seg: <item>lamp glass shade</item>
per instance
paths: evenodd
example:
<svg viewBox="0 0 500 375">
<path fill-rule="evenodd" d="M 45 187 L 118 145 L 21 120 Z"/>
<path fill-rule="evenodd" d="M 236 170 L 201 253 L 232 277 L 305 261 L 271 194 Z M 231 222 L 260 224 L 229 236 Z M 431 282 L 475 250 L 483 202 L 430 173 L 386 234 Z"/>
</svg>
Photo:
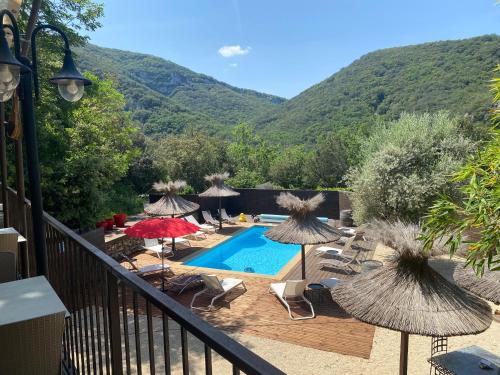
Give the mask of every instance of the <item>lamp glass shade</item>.
<svg viewBox="0 0 500 375">
<path fill-rule="evenodd" d="M 5 102 L 9 100 L 12 96 L 15 90 L 14 88 L 13 90 L 2 92 L 4 93 L 0 93 L 0 102 Z"/>
<path fill-rule="evenodd" d="M 0 64 L 0 95 L 8 91 L 14 90 L 18 85 L 20 81 L 20 67 L 15 65 L 5 64 Z"/>
<path fill-rule="evenodd" d="M 80 80 L 70 79 L 61 79 L 57 81 L 58 90 L 62 98 L 70 102 L 75 102 L 81 99 L 84 93 L 84 82 Z"/>
</svg>

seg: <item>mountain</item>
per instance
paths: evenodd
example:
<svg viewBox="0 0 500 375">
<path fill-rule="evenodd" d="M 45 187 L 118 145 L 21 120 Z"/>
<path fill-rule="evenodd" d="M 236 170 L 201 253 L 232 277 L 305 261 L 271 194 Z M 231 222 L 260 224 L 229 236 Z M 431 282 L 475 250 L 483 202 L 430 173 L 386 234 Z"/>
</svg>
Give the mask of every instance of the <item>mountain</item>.
<svg viewBox="0 0 500 375">
<path fill-rule="evenodd" d="M 500 37 L 495 34 L 456 41 L 444 41 L 379 50 L 365 55 L 326 79 L 287 101 L 283 98 L 234 87 L 166 60 L 153 56 L 89 45 L 76 51 L 80 66 L 97 74 L 114 77 L 127 100 L 127 107 L 143 126 L 144 132 L 149 135 L 181 132 L 189 125 L 211 134 L 228 134 L 228 130 L 237 123 L 245 121 L 255 126 L 257 131 L 271 141 L 289 144 L 312 143 L 320 136 L 335 129 L 371 123 L 376 117 L 395 119 L 403 112 L 431 112 L 444 109 L 458 115 L 470 114 L 476 122 L 486 123 L 491 97 L 488 86 L 495 67 L 500 61 Z"/>
<path fill-rule="evenodd" d="M 255 122 L 256 129 L 270 139 L 278 142 L 297 143 L 313 141 L 319 136 L 338 127 L 345 127 L 368 122 L 377 116 L 387 119 L 396 119 L 401 112 L 424 112 L 445 109 L 457 115 L 472 114 L 475 121 L 486 122 L 491 99 L 489 85 L 495 66 L 500 63 L 500 37 L 496 35 L 488 35 L 464 40 L 435 42 L 417 45 L 379 50 L 367 54 L 328 78 L 259 117 Z"/>
<path fill-rule="evenodd" d="M 234 87 L 206 75 L 196 73 L 184 67 L 158 57 L 114 49 L 100 47 L 90 44 L 75 51 L 79 66 L 100 76 L 112 76 L 118 83 L 119 90 L 126 96 L 128 110 L 132 112 L 133 118 L 142 123 L 145 134 L 181 133 L 188 125 L 211 133 L 221 132 L 226 134 L 230 127 L 244 121 L 251 122 L 258 114 L 269 111 L 279 106 L 285 99 L 271 95 Z"/>
</svg>

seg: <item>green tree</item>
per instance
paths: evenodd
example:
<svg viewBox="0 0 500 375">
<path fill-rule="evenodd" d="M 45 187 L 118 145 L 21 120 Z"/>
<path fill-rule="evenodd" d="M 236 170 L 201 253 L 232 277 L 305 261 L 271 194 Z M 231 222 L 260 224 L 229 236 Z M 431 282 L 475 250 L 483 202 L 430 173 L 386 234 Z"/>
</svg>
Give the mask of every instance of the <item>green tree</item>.
<svg viewBox="0 0 500 375">
<path fill-rule="evenodd" d="M 464 242 L 467 246 L 467 265 L 472 266 L 480 276 L 486 267 L 492 270 L 500 270 L 500 123 L 500 78 L 496 77 L 493 81 L 493 89 L 495 93 L 492 119 L 491 138 L 478 153 L 471 158 L 454 176 L 452 181 L 459 184 L 459 190 L 460 194 L 458 198 L 452 195 L 443 195 L 430 209 L 424 225 L 423 237 L 425 248 L 429 249 L 437 239 L 446 238 L 446 243 L 449 247 L 451 255 L 455 254 Z"/>
<path fill-rule="evenodd" d="M 208 136 L 198 132 L 191 134 L 171 135 L 155 141 L 153 140 L 149 141 L 146 147 L 146 152 L 152 158 L 153 166 L 159 170 L 161 178 L 167 180 L 183 179 L 197 192 L 201 192 L 205 186 L 204 176 L 224 170 L 226 163 L 226 143 L 218 138 Z"/>
<path fill-rule="evenodd" d="M 313 188 L 320 187 L 324 188 L 329 187 L 336 187 L 343 186 L 343 177 L 348 170 L 347 151 L 346 145 L 338 135 L 331 133 L 318 142 L 312 153 L 312 156 L 306 160 L 306 166 L 304 169 L 305 176 L 304 180 L 306 185 Z"/>
<path fill-rule="evenodd" d="M 474 143 L 458 132 L 458 120 L 449 116 L 445 111 L 434 114 L 402 114 L 398 121 L 378 127 L 363 146 L 363 160 L 358 167 L 348 173 L 348 187 L 352 189 L 353 215 L 358 224 L 376 218 L 391 220 L 401 219 L 405 221 L 418 222 L 440 193 L 454 194 L 454 184 L 449 181 L 449 176 L 461 166 L 474 147 Z"/>
<path fill-rule="evenodd" d="M 304 184 L 303 177 L 304 179 L 304 168 L 309 158 L 309 154 L 305 152 L 303 146 L 295 146 L 293 147 L 285 148 L 271 161 L 269 173 L 270 180 L 274 183 L 285 188 L 301 188 Z"/>
<path fill-rule="evenodd" d="M 257 183 L 261 183 L 268 180 L 270 165 L 276 154 L 276 146 L 273 146 L 254 133 L 253 128 L 248 125 L 243 123 L 236 126 L 232 132 L 232 137 L 233 141 L 228 145 L 227 152 L 229 162 L 230 172 L 235 176 L 242 174 L 248 175 L 250 170 L 252 175 L 259 176 Z"/>
<path fill-rule="evenodd" d="M 114 184 L 126 175 L 131 160 L 138 155 L 132 146 L 131 135 L 137 130 L 128 113 L 124 111 L 125 101 L 123 96 L 115 89 L 111 80 L 101 80 L 92 75 L 86 74 L 92 83 L 87 93 L 79 102 L 63 107 L 55 113 L 42 117 L 43 140 L 41 146 L 42 186 L 44 197 L 45 208 L 73 227 L 87 228 L 91 226 L 98 218 L 111 213 L 108 203 Z"/>
</svg>

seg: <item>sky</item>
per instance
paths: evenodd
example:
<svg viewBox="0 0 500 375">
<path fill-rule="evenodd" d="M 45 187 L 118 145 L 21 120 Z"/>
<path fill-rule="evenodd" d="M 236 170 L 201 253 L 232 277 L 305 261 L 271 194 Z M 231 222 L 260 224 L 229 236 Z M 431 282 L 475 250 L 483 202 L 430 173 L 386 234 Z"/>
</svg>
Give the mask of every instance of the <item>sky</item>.
<svg viewBox="0 0 500 375">
<path fill-rule="evenodd" d="M 365 54 L 378 49 L 440 40 L 459 39 L 493 33 L 500 34 L 500 5 L 492 0 L 228 0 L 101 0 L 105 8 L 103 27 L 89 34 L 92 43 L 102 46 L 156 55 L 200 73 L 206 74 L 235 86 L 290 98 L 326 78 Z"/>
</svg>

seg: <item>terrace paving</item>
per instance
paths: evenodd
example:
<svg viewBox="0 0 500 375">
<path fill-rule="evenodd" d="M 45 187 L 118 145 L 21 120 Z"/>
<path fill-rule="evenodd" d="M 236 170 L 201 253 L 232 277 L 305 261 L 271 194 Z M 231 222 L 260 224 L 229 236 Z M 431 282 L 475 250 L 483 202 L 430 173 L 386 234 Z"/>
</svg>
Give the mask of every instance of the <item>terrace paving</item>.
<svg viewBox="0 0 500 375">
<path fill-rule="evenodd" d="M 215 274 L 220 278 L 229 277 L 242 278 L 245 282 L 248 290 L 244 293 L 234 291 L 219 302 L 215 311 L 207 312 L 198 310 L 194 311 L 211 324 L 232 334 L 243 334 L 271 339 L 320 350 L 364 358 L 370 358 L 372 347 L 375 327 L 358 321 L 350 317 L 333 301 L 328 293 L 315 301 L 316 319 L 293 321 L 288 318 L 287 311 L 277 298 L 268 292 L 269 283 L 291 278 L 297 278 L 300 273 L 300 261 L 289 267 L 277 277 L 183 266 L 182 262 L 198 254 L 206 248 L 214 246 L 250 224 L 243 223 L 232 226 L 226 226 L 222 232 L 208 235 L 206 240 L 191 240 L 192 247 L 187 249 L 179 248 L 175 257 L 169 258 L 168 262 L 175 274 L 208 272 Z M 344 278 L 349 277 L 341 272 L 337 273 L 319 268 L 317 264 L 318 258 L 313 254 L 312 247 L 308 247 L 306 259 L 308 282 L 317 282 L 322 278 L 331 277 Z M 140 266 L 160 263 L 158 257 L 143 252 L 134 255 Z M 199 289 L 184 292 L 181 296 L 170 295 L 182 304 L 188 307 L 194 293 Z M 147 279 L 155 286 L 160 286 L 160 275 L 153 275 Z M 293 312 L 299 315 L 308 313 L 299 307 Z M 369 248 L 365 255 L 370 258 L 373 252 Z M 200 304 L 208 304 L 208 300 L 199 299 Z"/>
</svg>

